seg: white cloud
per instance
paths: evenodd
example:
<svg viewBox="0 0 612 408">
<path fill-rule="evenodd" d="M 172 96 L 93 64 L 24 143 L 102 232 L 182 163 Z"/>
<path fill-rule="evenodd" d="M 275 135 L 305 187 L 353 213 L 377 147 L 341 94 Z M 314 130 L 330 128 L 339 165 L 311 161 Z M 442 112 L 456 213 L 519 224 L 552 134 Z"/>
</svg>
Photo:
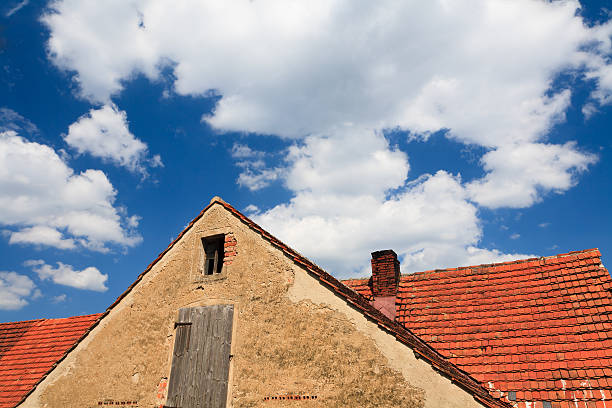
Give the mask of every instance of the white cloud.
<svg viewBox="0 0 612 408">
<path fill-rule="evenodd" d="M 437 267 L 454 266 L 505 259 L 505 254 L 476 248 L 482 234 L 477 216 L 477 209 L 465 199 L 465 192 L 458 179 L 442 171 L 432 176 L 425 177 L 404 191 L 387 199 L 370 195 L 298 193 L 288 204 L 280 205 L 254 217 L 256 221 L 308 256 L 313 256 L 325 267 L 341 278 L 356 274 L 365 275 L 362 265 L 368 265 L 370 251 L 392 248 L 403 258 L 402 271 L 406 273 Z"/>
<path fill-rule="evenodd" d="M 264 159 L 267 155 L 266 152 L 255 150 L 244 144 L 234 143 L 230 152 L 231 156 L 237 160 L 235 164 L 243 169 L 236 181 L 239 186 L 247 188 L 252 191 L 259 190 L 269 185 L 273 182 L 280 179 L 283 175 L 283 169 L 279 167 L 277 168 L 267 168 Z"/>
<path fill-rule="evenodd" d="M 47 245 L 65 249 L 73 248 L 77 245 L 100 251 L 108 250 L 107 244 L 116 244 L 124 246 L 134 246 L 142 240 L 133 230 L 123 208 L 114 206 L 116 192 L 104 173 L 98 170 L 89 169 L 77 174 L 63 161 L 51 147 L 39 143 L 31 142 L 11 131 L 0 133 L 0 224 L 11 227 L 9 243 L 27 243 Z"/>
<path fill-rule="evenodd" d="M 76 245 L 73 239 L 66 239 L 62 237 L 62 233 L 55 229 L 47 226 L 33 226 L 35 227 L 24 228 L 19 231 L 14 232 L 10 232 L 9 244 L 37 244 L 51 246 L 61 249 L 74 249 Z"/>
<path fill-rule="evenodd" d="M 176 93 L 198 95 L 214 92 L 222 97 L 213 115 L 205 119 L 216 128 L 297 137 L 312 133 L 332 133 L 337 126 L 349 122 L 364 128 L 378 129 L 397 126 L 420 133 L 448 127 L 458 139 L 489 146 L 512 140 L 533 141 L 548 130 L 549 125 L 560 118 L 569 100 L 568 90 L 547 96 L 552 77 L 562 69 L 583 68 L 603 87 L 607 87 L 608 70 L 603 57 L 610 53 L 611 24 L 588 28 L 577 14 L 578 1 L 548 2 L 525 0 L 512 1 L 492 0 L 470 4 L 443 1 L 417 2 L 357 2 L 345 0 L 312 2 L 284 1 L 233 2 L 221 5 L 213 1 L 188 1 L 169 10 L 163 1 L 141 1 L 85 2 L 78 0 L 64 0 L 51 3 L 53 11 L 42 18 L 51 29 L 49 49 L 52 60 L 62 68 L 76 71 L 83 95 L 99 102 L 122 90 L 122 81 L 130 78 L 136 71 L 158 80 L 161 67 L 173 61 Z"/>
<path fill-rule="evenodd" d="M 38 275 L 41 280 L 50 280 L 57 284 L 73 287 L 78 289 L 82 289 L 103 292 L 107 290 L 106 283 L 108 279 L 108 275 L 102 273 L 96 268 L 91 266 L 81 270 L 75 270 L 73 266 L 57 262 L 57 269 L 41 260 L 29 260 L 24 263 L 24 265 L 31 267 Z"/>
<path fill-rule="evenodd" d="M 35 134 L 39 133 L 37 126 L 27 119 L 18 113 L 11 109 L 4 107 L 0 108 L 0 131 L 8 131 L 23 132 L 31 134 Z"/>
<path fill-rule="evenodd" d="M 269 185 L 280 178 L 282 174 L 282 169 L 258 169 L 248 168 L 242 172 L 241 172 L 237 180 L 238 185 L 245 187 L 252 191 L 259 190 Z"/>
<path fill-rule="evenodd" d="M 307 191 L 315 193 L 330 193 L 360 195 L 369 194 L 379 197 L 387 190 L 400 187 L 404 184 L 409 168 L 406 155 L 398 150 L 390 149 L 384 137 L 376 132 L 348 127 L 335 133 L 334 137 L 312 136 L 306 138 L 303 145 L 290 148 L 288 158 L 291 166 L 286 181 L 288 187 L 294 191 Z"/>
<path fill-rule="evenodd" d="M 252 215 L 255 220 L 283 240 L 319 262 L 339 277 L 367 274 L 362 266 L 368 264 L 369 255 L 372 250 L 392 248 L 403 258 L 402 269 L 405 273 L 431 268 L 508 259 L 504 253 L 477 248 L 482 233 L 475 205 L 470 202 L 460 178 L 443 171 L 407 183 L 408 164 L 406 155 L 390 148 L 383 136 L 374 132 L 360 134 L 361 149 L 341 138 L 310 137 L 302 147 L 294 147 L 289 157 L 286 182 L 295 193 L 295 197 L 289 202 Z"/>
<path fill-rule="evenodd" d="M 590 119 L 591 117 L 599 111 L 596 106 L 592 103 L 587 103 L 582 107 L 581 111 L 586 120 Z"/>
<path fill-rule="evenodd" d="M 32 280 L 25 275 L 18 274 L 15 272 L 0 271 L 0 310 L 16 310 L 20 309 L 28 304 L 27 298 L 40 294 Z"/>
<path fill-rule="evenodd" d="M 566 191 L 576 183 L 576 175 L 585 171 L 589 165 L 596 162 L 597 157 L 591 154 L 580 152 L 573 143 L 558 145 L 535 143 L 504 146 L 486 153 L 481 160 L 484 168 L 489 172 L 484 178 L 474 181 L 467 186 L 471 198 L 479 204 L 486 207 L 493 208 L 505 207 L 520 208 L 530 206 L 541 199 L 544 194 L 551 191 L 559 193 Z"/>
<path fill-rule="evenodd" d="M 67 295 L 65 294 L 61 294 L 56 296 L 55 296 L 51 299 L 52 303 L 61 303 L 66 301 L 67 297 Z"/>
<path fill-rule="evenodd" d="M 8 18 L 10 17 L 29 4 L 29 0 L 22 0 L 15 5 L 9 10 L 5 13 L 5 17 Z"/>
<path fill-rule="evenodd" d="M 515 233 L 511 235 L 510 234 L 510 239 L 515 240 L 520 238 L 520 234 L 516 233 Z"/>
<path fill-rule="evenodd" d="M 147 145 L 135 137 L 128 128 L 127 115 L 125 111 L 120 111 L 115 104 L 107 104 L 99 109 L 91 109 L 88 114 L 82 116 L 75 122 L 69 126 L 68 133 L 64 138 L 65 142 L 73 148 L 80 154 L 87 153 L 110 162 L 146 176 L 148 166 L 155 167 L 162 165 L 161 158 L 157 155 L 149 159 Z"/>
<path fill-rule="evenodd" d="M 169 10 L 163 1 L 101 2 L 62 0 L 51 3 L 52 12 L 42 17 L 52 32 L 48 45 L 51 58 L 59 67 L 76 72 L 82 95 L 93 100 L 107 102 L 123 88 L 122 82 L 139 72 L 157 81 L 162 67 L 173 66 L 176 93 L 194 95 L 216 94 L 221 97 L 215 109 L 205 120 L 219 131 L 240 131 L 300 138 L 313 134 L 334 137 L 349 123 L 358 133 L 396 127 L 424 137 L 440 129 L 449 129 L 448 136 L 510 154 L 505 146 L 537 143 L 543 139 L 552 126 L 563 120 L 571 95 L 571 89 L 550 89 L 555 75 L 566 70 L 580 71 L 597 85 L 586 111 L 591 113 L 596 104 L 608 103 L 612 85 L 611 46 L 612 23 L 588 27 L 577 13 L 579 1 L 546 2 L 529 0 L 492 0 L 470 4 L 444 1 L 416 2 L 357 2 L 345 0 L 315 2 L 283 1 L 234 2 L 221 5 L 216 2 L 188 1 Z M 240 183 L 254 190 L 279 177 L 276 172 L 247 169 Z M 539 196 L 525 200 L 525 190 L 539 191 L 529 180 L 507 204 L 512 207 L 539 200 Z M 565 186 L 552 186 L 555 191 L 565 190 Z M 480 201 L 504 201 L 488 197 Z M 498 179 L 489 176 L 487 185 Z"/>
<path fill-rule="evenodd" d="M 418 265 L 417 270 L 424 270 L 433 268 L 437 268 L 478 265 L 491 263 L 504 262 L 534 257 L 534 255 L 518 253 L 504 253 L 495 249 L 485 249 L 472 246 L 468 246 L 464 248 L 459 248 L 451 246 L 440 246 L 427 248 L 408 255 L 404 260 L 404 264 Z M 406 272 L 405 268 L 402 264 L 402 273 Z"/>
<path fill-rule="evenodd" d="M 106 104 L 124 88 L 122 82 L 139 73 L 158 81 L 162 67 L 173 67 L 175 92 L 184 95 L 216 95 L 220 97 L 214 112 L 202 118 L 216 130 L 270 134 L 297 139 L 284 164 L 273 168 L 244 147 L 234 146 L 232 153 L 243 170 L 237 182 L 253 191 L 281 179 L 294 196 L 291 201 L 261 212 L 257 219 L 296 247 L 344 274 L 360 268 L 369 251 L 382 245 L 396 249 L 404 258 L 405 267 L 411 269 L 506 259 L 502 252 L 478 248 L 482 232 L 476 206 L 521 208 L 535 204 L 547 193 L 567 191 L 595 159 L 572 144 L 554 145 L 545 140 L 551 128 L 564 120 L 572 90 L 551 88 L 557 74 L 571 70 L 594 82 L 595 88 L 584 112 L 591 114 L 611 100 L 612 78 L 610 66 L 612 23 L 590 27 L 580 18 L 578 1 L 491 0 L 479 2 L 373 2 L 340 0 L 312 2 L 263 0 L 254 2 L 187 1 L 169 9 L 162 0 L 94 2 L 60 0 L 51 4 L 53 11 L 42 18 L 52 33 L 48 44 L 51 60 L 59 67 L 74 72 L 83 97 Z M 466 185 L 459 177 L 445 172 L 408 178 L 409 164 L 407 154 L 388 144 L 380 132 L 396 128 L 424 141 L 434 132 L 446 128 L 448 137 L 488 149 L 481 161 L 486 176 Z"/>
<path fill-rule="evenodd" d="M 230 152 L 232 157 L 236 159 L 246 159 L 259 158 L 265 155 L 265 153 L 261 151 L 255 150 L 251 148 L 247 145 L 238 143 L 234 143 Z"/>
<path fill-rule="evenodd" d="M 245 213 L 251 215 L 249 216 L 253 216 L 259 213 L 260 211 L 259 207 L 253 204 L 248 204 L 244 209 L 244 211 Z"/>
</svg>

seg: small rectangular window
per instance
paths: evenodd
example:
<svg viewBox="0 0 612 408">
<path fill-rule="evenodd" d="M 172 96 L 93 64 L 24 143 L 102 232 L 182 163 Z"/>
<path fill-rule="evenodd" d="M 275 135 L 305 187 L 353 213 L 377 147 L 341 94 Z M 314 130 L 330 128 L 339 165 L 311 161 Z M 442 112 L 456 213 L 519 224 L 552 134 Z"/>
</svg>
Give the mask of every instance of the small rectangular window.
<svg viewBox="0 0 612 408">
<path fill-rule="evenodd" d="M 516 401 L 516 392 L 514 391 L 509 391 L 508 394 L 508 399 L 511 401 Z"/>
<path fill-rule="evenodd" d="M 212 275 L 221 273 L 223 264 L 224 248 L 224 235 L 212 237 L 204 238 L 203 237 L 202 242 L 204 250 L 204 256 L 203 275 Z"/>
</svg>

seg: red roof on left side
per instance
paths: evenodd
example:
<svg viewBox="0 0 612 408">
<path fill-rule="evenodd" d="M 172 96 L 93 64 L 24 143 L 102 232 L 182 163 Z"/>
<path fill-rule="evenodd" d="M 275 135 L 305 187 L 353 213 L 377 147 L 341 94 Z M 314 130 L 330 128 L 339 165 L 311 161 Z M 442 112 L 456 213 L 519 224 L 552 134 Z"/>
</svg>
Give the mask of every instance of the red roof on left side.
<svg viewBox="0 0 612 408">
<path fill-rule="evenodd" d="M 89 315 L 55 319 L 43 319 L 5 323 L 0 323 L 0 408 L 11 408 L 16 406 L 55 365 L 78 341 L 98 319 L 102 314 Z"/>
</svg>

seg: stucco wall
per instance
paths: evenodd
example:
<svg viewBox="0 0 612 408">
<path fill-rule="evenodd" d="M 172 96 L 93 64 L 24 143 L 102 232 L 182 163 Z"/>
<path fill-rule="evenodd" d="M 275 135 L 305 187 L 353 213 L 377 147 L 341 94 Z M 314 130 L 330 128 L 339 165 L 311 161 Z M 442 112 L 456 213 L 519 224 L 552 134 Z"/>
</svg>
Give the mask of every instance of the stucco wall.
<svg viewBox="0 0 612 408">
<path fill-rule="evenodd" d="M 471 396 L 437 373 L 423 361 L 415 359 L 411 350 L 398 342 L 345 303 L 223 208 L 217 205 L 212 207 L 178 243 L 112 311 L 24 402 L 23 407 L 96 407 L 105 400 L 138 402 L 138 407 L 159 406 L 158 386 L 169 374 L 174 335 L 174 324 L 180 307 L 232 302 L 235 306 L 230 381 L 228 400 L 234 407 L 283 406 L 290 404 L 295 406 L 474 407 L 480 406 Z M 199 268 L 202 254 L 200 237 L 232 232 L 237 240 L 237 254 L 230 265 L 225 265 L 222 279 L 202 279 Z M 288 394 L 317 396 L 317 400 L 264 401 L 264 398 Z"/>
</svg>

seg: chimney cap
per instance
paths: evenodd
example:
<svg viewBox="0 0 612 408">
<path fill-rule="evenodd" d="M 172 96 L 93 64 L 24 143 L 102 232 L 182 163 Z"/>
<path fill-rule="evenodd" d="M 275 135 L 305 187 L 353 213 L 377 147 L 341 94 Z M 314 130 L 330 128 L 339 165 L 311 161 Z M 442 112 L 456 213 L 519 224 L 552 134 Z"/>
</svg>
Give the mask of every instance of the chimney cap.
<svg viewBox="0 0 612 408">
<path fill-rule="evenodd" d="M 377 258 L 381 256 L 388 255 L 395 255 L 393 256 L 397 257 L 397 255 L 394 250 L 390 249 L 385 249 L 387 250 L 381 250 L 375 251 L 371 253 L 372 258 Z"/>
</svg>

